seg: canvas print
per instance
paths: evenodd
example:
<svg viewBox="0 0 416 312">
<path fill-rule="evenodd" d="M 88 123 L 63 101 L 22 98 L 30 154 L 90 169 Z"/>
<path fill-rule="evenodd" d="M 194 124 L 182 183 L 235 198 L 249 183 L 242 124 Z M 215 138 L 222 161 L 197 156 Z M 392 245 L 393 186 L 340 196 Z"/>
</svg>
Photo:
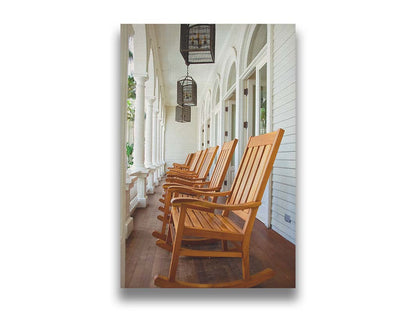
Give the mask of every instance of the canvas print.
<svg viewBox="0 0 416 312">
<path fill-rule="evenodd" d="M 122 288 L 249 288 L 296 288 L 296 32 L 294 24 L 122 24 L 120 36 L 121 78 L 121 115 L 120 252 L 120 282 Z"/>
</svg>

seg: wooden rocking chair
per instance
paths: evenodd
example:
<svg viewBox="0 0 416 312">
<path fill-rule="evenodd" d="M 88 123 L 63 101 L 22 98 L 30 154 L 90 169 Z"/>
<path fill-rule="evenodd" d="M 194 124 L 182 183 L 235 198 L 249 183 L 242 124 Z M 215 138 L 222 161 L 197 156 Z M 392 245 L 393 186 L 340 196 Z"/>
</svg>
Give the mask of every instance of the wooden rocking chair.
<svg viewBox="0 0 416 312">
<path fill-rule="evenodd" d="M 193 174 L 181 173 L 177 173 L 177 174 L 173 176 L 172 174 L 168 175 L 168 178 L 176 177 L 177 178 L 179 177 L 183 179 L 190 178 L 194 178 L 200 181 L 205 181 L 208 175 L 216 154 L 217 150 L 218 150 L 218 146 L 217 146 L 206 149 L 204 152 L 205 153 L 204 160 L 199 170 L 199 174 L 195 177 Z M 157 215 L 158 220 L 159 220 L 165 223 L 168 220 L 164 220 L 167 218 L 166 215 L 162 216 L 163 215 L 159 215 L 158 217 Z M 162 202 L 163 204 L 164 202 L 164 194 L 163 194 L 161 199 L 158 200 Z M 159 210 L 164 211 L 166 210 L 162 207 L 159 207 Z M 160 238 L 162 237 L 157 237 Z"/>
<path fill-rule="evenodd" d="M 231 287 L 235 288 L 252 287 L 274 276 L 274 271 L 269 268 L 250 276 L 249 261 L 249 251 L 250 239 L 257 212 L 269 177 L 271 173 L 278 149 L 283 136 L 284 130 L 280 129 L 278 131 L 250 138 L 231 188 L 230 192 L 206 192 L 198 191 L 186 186 L 174 186 L 168 189 L 173 192 L 178 192 L 195 196 L 228 196 L 225 205 L 199 199 L 182 197 L 174 198 L 171 202 L 172 207 L 167 240 L 158 245 L 172 253 L 168 277 L 158 275 L 155 279 L 155 285 L 161 287 L 195 287 L 200 288 Z M 206 284 L 192 283 L 175 280 L 179 256 L 206 257 L 235 257 L 242 258 L 242 280 L 213 284 Z M 185 248 L 181 245 L 187 245 L 187 236 L 198 237 L 207 240 L 217 239 L 223 241 L 222 250 L 216 251 L 198 250 Z M 243 227 L 237 226 L 228 215 L 232 212 L 244 221 Z M 237 248 L 229 249 L 227 244 L 230 240 Z M 214 213 L 215 209 L 222 210 L 222 215 Z"/>
<path fill-rule="evenodd" d="M 234 138 L 234 140 L 224 143 L 213 171 L 211 181 L 205 181 L 205 179 L 197 178 L 180 178 L 176 177 L 167 179 L 168 182 L 163 185 L 165 192 L 160 200 L 165 205 L 158 208 L 163 212 L 163 216 L 158 216 L 159 220 L 163 221 L 161 232 L 155 231 L 152 234 L 153 236 L 160 239 L 156 244 L 160 243 L 166 240 L 166 230 L 170 215 L 170 207 L 171 199 L 176 196 L 182 196 L 176 193 L 174 195 L 169 189 L 171 186 L 188 186 L 198 191 L 211 192 L 216 192 L 221 190 L 222 186 L 238 140 Z M 211 201 L 216 202 L 217 197 L 213 197 Z M 209 199 L 208 197 L 204 197 L 205 199 Z M 185 195 L 189 197 L 190 195 Z"/>
<path fill-rule="evenodd" d="M 205 180 L 209 173 L 209 171 L 212 165 L 216 155 L 218 148 L 218 146 L 214 146 L 206 149 L 202 152 L 205 154 L 202 158 L 201 156 L 202 161 L 197 173 L 192 173 L 187 171 L 183 172 L 177 171 L 179 172 L 167 172 L 167 181 L 168 179 L 177 178 L 181 178 L 190 179 L 195 178 Z"/>
<path fill-rule="evenodd" d="M 168 167 L 168 169 L 176 169 L 174 168 L 181 169 L 189 169 L 191 162 L 195 154 L 196 153 L 191 153 L 189 154 L 188 154 L 184 164 L 173 163 L 172 166 L 174 167 Z"/>
<path fill-rule="evenodd" d="M 206 150 L 199 151 L 195 154 L 194 159 L 191 166 L 190 165 L 189 169 L 183 167 L 181 168 L 173 168 L 166 172 L 167 177 L 183 176 L 192 177 L 197 177 L 199 174 L 207 154 L 208 150 L 209 149 L 204 149 Z"/>
</svg>

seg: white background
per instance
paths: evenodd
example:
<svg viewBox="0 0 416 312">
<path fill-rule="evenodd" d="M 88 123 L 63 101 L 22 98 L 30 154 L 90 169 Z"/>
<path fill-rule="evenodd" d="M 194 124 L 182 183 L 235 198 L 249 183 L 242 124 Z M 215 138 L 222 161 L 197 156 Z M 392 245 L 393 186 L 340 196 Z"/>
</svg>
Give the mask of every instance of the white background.
<svg viewBox="0 0 416 312">
<path fill-rule="evenodd" d="M 4 1 L 0 6 L 0 136 L 2 148 L 0 166 L 1 185 L 0 204 L 0 311 L 34 311 L 116 311 L 163 308 L 197 309 L 203 311 L 221 308 L 268 309 L 283 311 L 341 311 L 385 309 L 398 311 L 415 310 L 414 300 L 416 273 L 415 239 L 416 113 L 416 11 L 408 1 L 295 1 L 245 2 L 207 1 L 186 11 L 195 2 L 151 1 L 145 5 L 140 1 Z M 297 27 L 298 62 L 298 176 L 297 233 L 297 290 L 257 290 L 222 292 L 119 290 L 118 208 L 119 196 L 119 31 L 120 23 L 153 23 L 201 22 L 228 23 L 295 23 Z"/>
</svg>

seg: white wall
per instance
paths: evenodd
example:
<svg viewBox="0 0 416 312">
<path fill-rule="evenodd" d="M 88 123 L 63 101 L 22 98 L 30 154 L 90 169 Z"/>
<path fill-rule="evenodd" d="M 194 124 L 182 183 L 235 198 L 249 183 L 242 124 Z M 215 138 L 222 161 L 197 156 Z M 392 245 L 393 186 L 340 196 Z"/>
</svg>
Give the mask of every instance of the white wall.
<svg viewBox="0 0 416 312">
<path fill-rule="evenodd" d="M 175 162 L 182 163 L 185 161 L 187 154 L 192 153 L 197 151 L 198 146 L 197 141 L 198 143 L 198 110 L 195 106 L 191 108 L 191 122 L 185 123 L 180 123 L 175 121 L 175 112 L 176 106 L 166 106 L 166 122 L 165 145 L 165 160 L 168 167 Z"/>
<path fill-rule="evenodd" d="M 272 117 L 273 131 L 279 128 L 284 128 L 285 132 L 273 169 L 272 176 L 272 218 L 271 220 L 272 228 L 291 242 L 295 244 L 296 214 L 296 42 L 295 25 L 274 25 L 274 30 L 272 54 L 273 76 L 272 88 L 273 88 L 272 94 L 273 112 Z M 290 222 L 285 220 L 285 215 L 290 217 Z"/>
</svg>

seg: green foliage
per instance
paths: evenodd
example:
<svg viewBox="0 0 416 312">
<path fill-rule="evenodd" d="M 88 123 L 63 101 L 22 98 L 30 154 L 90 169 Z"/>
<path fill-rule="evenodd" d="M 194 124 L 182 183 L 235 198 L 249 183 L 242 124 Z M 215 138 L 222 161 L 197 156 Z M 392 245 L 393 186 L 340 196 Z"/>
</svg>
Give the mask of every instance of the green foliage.
<svg viewBox="0 0 416 312">
<path fill-rule="evenodd" d="M 128 166 L 129 168 L 132 164 L 133 166 L 133 157 L 132 152 L 133 154 L 134 145 L 133 143 L 129 144 L 127 141 L 126 146 L 126 151 Z"/>
<path fill-rule="evenodd" d="M 129 100 L 131 99 L 127 100 L 127 119 L 131 121 L 134 121 L 135 117 L 135 109 L 133 104 L 131 100 Z"/>
<path fill-rule="evenodd" d="M 136 82 L 133 76 L 128 76 L 128 98 L 131 99 L 136 99 Z"/>
<path fill-rule="evenodd" d="M 133 54 L 129 49 L 129 59 L 132 60 L 133 60 Z"/>
<path fill-rule="evenodd" d="M 265 107 L 261 107 L 260 110 L 260 120 L 266 120 L 266 109 Z"/>
</svg>

